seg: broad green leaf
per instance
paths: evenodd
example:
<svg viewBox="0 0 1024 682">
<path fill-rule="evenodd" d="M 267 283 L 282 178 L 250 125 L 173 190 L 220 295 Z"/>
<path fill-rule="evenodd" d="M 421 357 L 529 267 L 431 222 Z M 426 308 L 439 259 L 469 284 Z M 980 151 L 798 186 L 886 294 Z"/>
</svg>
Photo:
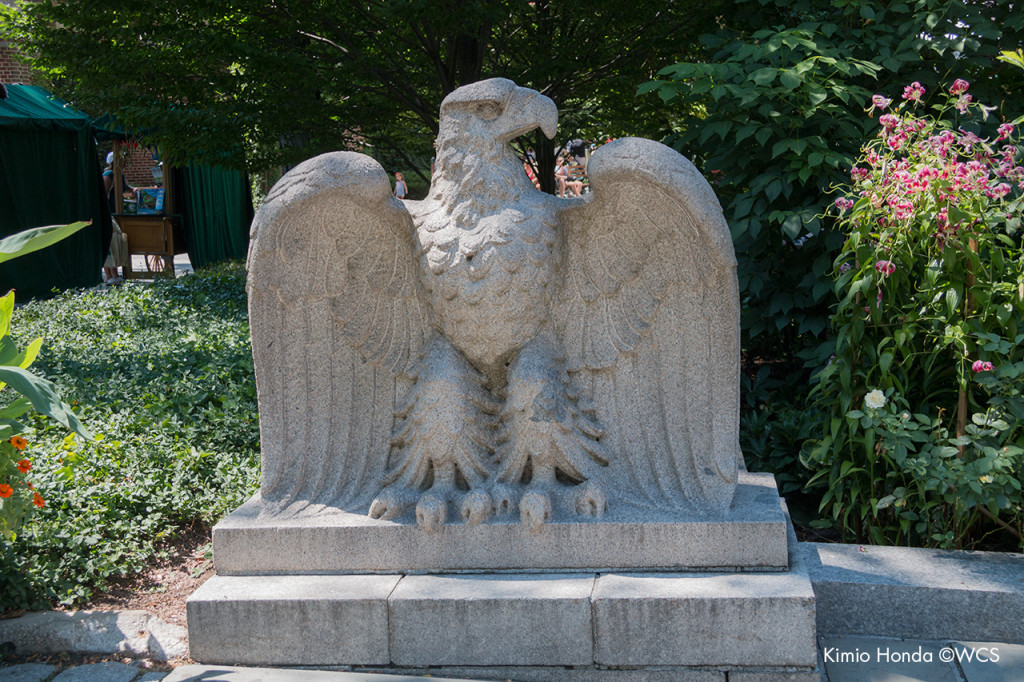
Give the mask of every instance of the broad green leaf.
<svg viewBox="0 0 1024 682">
<path fill-rule="evenodd" d="M 0 340 L 0 365 L 19 364 L 13 361 L 17 358 L 19 354 L 16 344 L 10 335 L 4 335 Z"/>
<path fill-rule="evenodd" d="M 20 367 L 0 367 L 0 381 L 6 382 L 10 387 L 30 400 L 34 408 L 43 415 L 49 416 L 88 440 L 93 440 L 91 433 L 87 430 L 67 404 L 63 403 L 57 394 L 54 385 L 46 379 L 39 377 Z"/>
<path fill-rule="evenodd" d="M 783 221 L 782 226 L 783 231 L 792 238 L 795 239 L 803 232 L 803 222 L 799 214 L 791 214 Z"/>
<path fill-rule="evenodd" d="M 827 93 L 822 90 L 810 92 L 808 96 L 809 102 L 814 108 L 818 106 L 827 99 Z"/>
<path fill-rule="evenodd" d="M 91 224 L 91 221 L 77 222 L 66 225 L 57 225 L 34 228 L 0 239 L 0 263 L 43 249 L 60 241 Z"/>
<path fill-rule="evenodd" d="M 643 95 L 658 89 L 664 84 L 660 81 L 649 81 L 638 86 L 637 91 L 637 95 Z M 663 69 L 662 72 L 666 71 L 666 69 Z"/>
<path fill-rule="evenodd" d="M 22 368 L 26 369 L 34 362 L 40 351 L 43 341 L 41 336 L 29 344 L 24 351 L 20 353 L 14 358 L 12 363 Z"/>
<path fill-rule="evenodd" d="M 790 70 L 782 70 L 779 77 L 781 84 L 789 90 L 794 90 L 801 84 L 802 80 L 798 74 Z"/>
<path fill-rule="evenodd" d="M 15 419 L 23 414 L 32 407 L 31 401 L 24 397 L 19 397 L 9 405 L 2 409 L 0 409 L 0 418 L 7 419 Z"/>
<path fill-rule="evenodd" d="M 7 294 L 0 298 L 0 337 L 6 336 L 9 332 L 10 324 L 14 306 L 14 292 L 10 290 Z"/>
<path fill-rule="evenodd" d="M 764 86 L 771 83 L 778 72 L 778 69 L 770 67 L 763 67 L 751 73 L 749 77 L 755 84 Z"/>
<path fill-rule="evenodd" d="M 882 352 L 879 358 L 879 366 L 883 374 L 888 374 L 894 358 L 893 352 L 890 349 Z"/>
</svg>

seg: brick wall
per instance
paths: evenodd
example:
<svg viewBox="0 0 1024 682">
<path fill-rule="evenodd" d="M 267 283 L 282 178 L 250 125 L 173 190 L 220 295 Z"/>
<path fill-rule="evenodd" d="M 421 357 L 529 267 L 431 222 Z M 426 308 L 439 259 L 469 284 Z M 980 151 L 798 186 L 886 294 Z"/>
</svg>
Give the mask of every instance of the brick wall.
<svg viewBox="0 0 1024 682">
<path fill-rule="evenodd" d="M 16 50 L 7 43 L 0 41 L 0 83 L 9 84 L 15 83 L 32 84 L 32 77 L 30 69 L 23 63 L 16 59 L 15 55 Z"/>
<path fill-rule="evenodd" d="M 155 184 L 151 170 L 157 163 L 153 161 L 150 149 L 141 145 L 132 148 L 124 166 L 124 174 L 129 184 L 136 187 L 151 187 Z"/>
</svg>

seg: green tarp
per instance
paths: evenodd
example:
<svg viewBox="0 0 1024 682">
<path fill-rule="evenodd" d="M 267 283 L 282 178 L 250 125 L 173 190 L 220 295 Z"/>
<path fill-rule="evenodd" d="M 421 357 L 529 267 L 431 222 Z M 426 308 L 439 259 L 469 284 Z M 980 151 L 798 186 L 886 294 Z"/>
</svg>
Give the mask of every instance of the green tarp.
<svg viewBox="0 0 1024 682">
<path fill-rule="evenodd" d="M 58 244 L 0 265 L 0 293 L 15 288 L 18 300 L 50 295 L 53 289 L 94 286 L 101 281 L 101 267 L 107 252 L 111 231 L 107 205 L 89 117 L 36 86 L 8 85 L 8 99 L 0 101 L 0 237 L 33 227 L 90 220 L 93 224 Z"/>
<path fill-rule="evenodd" d="M 183 169 L 182 198 L 181 204 L 185 220 L 187 248 L 191 264 L 196 268 L 227 259 L 245 258 L 248 247 L 250 226 L 253 216 L 251 195 L 246 176 L 242 172 L 214 167 L 191 165 Z"/>
</svg>

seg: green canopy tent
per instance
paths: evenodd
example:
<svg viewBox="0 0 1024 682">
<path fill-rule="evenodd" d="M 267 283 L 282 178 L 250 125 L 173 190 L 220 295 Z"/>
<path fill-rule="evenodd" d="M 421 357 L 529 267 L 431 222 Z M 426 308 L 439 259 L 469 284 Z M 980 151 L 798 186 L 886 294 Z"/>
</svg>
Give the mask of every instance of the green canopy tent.
<svg viewBox="0 0 1024 682">
<path fill-rule="evenodd" d="M 65 240 L 40 251 L 0 265 L 0 293 L 15 288 L 19 300 L 50 295 L 54 289 L 94 286 L 101 281 L 101 267 L 107 253 L 111 232 L 109 216 L 90 118 L 36 85 L 7 85 L 8 98 L 0 101 L 0 237 L 34 227 L 90 220 L 93 224 Z"/>
</svg>

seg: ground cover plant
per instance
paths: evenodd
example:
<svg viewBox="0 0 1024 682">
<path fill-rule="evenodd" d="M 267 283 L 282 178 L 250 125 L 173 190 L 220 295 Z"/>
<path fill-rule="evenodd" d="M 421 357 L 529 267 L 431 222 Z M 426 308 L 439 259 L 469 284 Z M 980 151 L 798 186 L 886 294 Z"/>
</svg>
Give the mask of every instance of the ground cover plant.
<svg viewBox="0 0 1024 682">
<path fill-rule="evenodd" d="M 14 311 L 12 329 L 20 345 L 42 335 L 45 344 L 32 369 L 52 380 L 96 438 L 92 442 L 70 434 L 65 427 L 41 418 L 28 420 L 23 453 L 33 466 L 27 476 L 45 502 L 0 550 L 0 610 L 82 604 L 114 577 L 142 570 L 182 528 L 213 522 L 246 499 L 258 485 L 258 423 L 242 265 L 231 263 L 174 280 L 150 284 L 132 283 L 107 291 L 66 292 L 51 300 L 32 302 Z M 0 394 L 0 403 L 12 399 Z"/>
<path fill-rule="evenodd" d="M 877 117 L 877 136 L 867 143 L 835 205 L 846 242 L 835 263 L 835 334 L 832 360 L 820 373 L 815 393 L 818 409 L 827 412 L 821 436 L 805 445 L 805 461 L 816 473 L 811 483 L 825 486 L 822 508 L 850 540 L 946 547 L 971 547 L 991 532 L 1005 533 L 1019 544 L 1024 530 L 1024 397 L 1021 392 L 1024 356 L 1024 251 L 1020 218 L 1024 204 L 1024 168 L 1015 125 L 991 115 L 996 110 L 973 98 L 968 81 L 959 78 L 926 107 L 926 89 L 917 81 L 904 87 L 902 97 L 874 95 L 869 114 Z"/>
</svg>

